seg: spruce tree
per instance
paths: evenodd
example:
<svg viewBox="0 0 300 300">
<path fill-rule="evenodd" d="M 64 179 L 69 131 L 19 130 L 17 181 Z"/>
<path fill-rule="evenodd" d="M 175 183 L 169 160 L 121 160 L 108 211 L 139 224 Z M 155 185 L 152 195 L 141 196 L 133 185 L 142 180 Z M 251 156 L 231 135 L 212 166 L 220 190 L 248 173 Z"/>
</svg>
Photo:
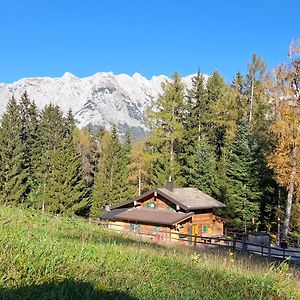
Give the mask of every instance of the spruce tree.
<svg viewBox="0 0 300 300">
<path fill-rule="evenodd" d="M 257 222 L 260 218 L 260 203 L 261 193 L 259 185 L 259 175 L 257 165 L 257 160 L 255 156 L 255 142 L 251 137 L 250 129 L 248 124 L 240 124 L 238 127 L 237 135 L 235 140 L 231 147 L 229 154 L 229 167 L 227 173 L 228 179 L 226 199 L 227 208 L 225 213 L 226 213 L 228 221 L 228 225 L 234 228 L 247 231 L 249 229 L 254 229 Z"/>
<path fill-rule="evenodd" d="M 80 155 L 77 153 L 73 138 L 73 133 L 75 126 L 74 118 L 70 110 L 65 119 L 59 107 L 51 104 L 44 108 L 41 114 L 40 131 L 39 131 L 42 149 L 41 164 L 38 170 L 38 175 L 41 193 L 41 201 L 40 206 L 42 209 L 53 213 L 66 215 L 85 214 L 88 206 L 86 193 L 87 191 L 82 172 Z"/>
<path fill-rule="evenodd" d="M 71 109 L 70 108 L 67 114 L 66 118 L 64 118 L 65 126 L 66 136 L 72 136 L 75 128 L 76 128 L 76 123 L 74 117 L 74 116 Z"/>
<path fill-rule="evenodd" d="M 0 159 L 1 163 L 0 178 L 0 202 L 6 205 L 17 205 L 25 202 L 29 188 L 28 177 L 29 175 L 26 160 L 24 156 L 24 145 L 22 142 L 22 131 L 20 113 L 20 107 L 13 96 L 9 101 L 1 122 L 0 137 Z"/>
<path fill-rule="evenodd" d="M 44 189 L 44 193 L 45 203 L 47 211 L 57 214 L 68 215 L 66 216 L 75 215 L 85 215 L 87 212 L 87 208 L 88 204 L 86 192 L 87 191 L 85 182 L 82 177 L 82 173 L 80 156 L 76 152 L 75 147 L 71 139 L 64 138 L 62 147 L 59 150 L 51 151 L 49 159 L 51 163 L 51 170 L 47 176 Z"/>
<path fill-rule="evenodd" d="M 58 157 L 58 153 L 62 147 L 62 142 L 65 134 L 65 130 L 63 116 L 61 111 L 59 107 L 51 104 L 45 106 L 41 113 L 40 123 L 39 130 L 39 137 L 41 150 L 41 154 L 40 163 L 36 171 L 37 182 L 38 182 L 37 192 L 40 196 L 40 198 L 36 200 L 35 206 L 43 211 L 47 210 L 47 207 L 51 201 L 48 197 L 47 199 L 45 195 L 48 183 L 48 179 L 54 168 L 54 160 Z M 54 207 L 54 204 L 51 205 Z"/>
<path fill-rule="evenodd" d="M 189 166 L 190 166 L 189 170 L 188 179 L 189 185 L 193 186 L 210 195 L 215 196 L 219 195 L 219 192 L 217 188 L 217 182 L 216 178 L 217 170 L 217 164 L 216 159 L 214 153 L 214 148 L 210 145 L 205 137 L 201 137 L 197 144 L 195 148 L 195 153 L 190 157 L 189 162 Z"/>
<path fill-rule="evenodd" d="M 186 103 L 185 116 L 184 120 L 185 130 L 188 135 L 185 139 L 189 141 L 189 144 L 195 145 L 197 141 L 200 141 L 201 137 L 206 134 L 208 119 L 207 121 L 209 109 L 207 91 L 205 84 L 205 76 L 198 71 L 197 75 L 192 78 L 192 89 L 188 90 L 188 94 Z"/>
<path fill-rule="evenodd" d="M 106 205 L 110 205 L 115 204 L 122 201 L 121 188 L 120 181 L 121 177 L 120 173 L 121 167 L 120 163 L 121 149 L 121 145 L 119 141 L 118 134 L 116 126 L 113 127 L 111 132 L 105 132 L 101 138 L 100 143 L 99 164 L 96 172 L 94 185 L 92 199 L 92 205 L 91 214 L 96 217 Z"/>
<path fill-rule="evenodd" d="M 247 118 L 248 110 L 247 101 L 248 101 L 246 93 L 244 76 L 239 72 L 238 72 L 235 77 L 231 85 L 233 96 L 234 98 L 235 96 L 237 106 L 238 114 L 237 118 L 238 122 L 246 122 Z"/>
<path fill-rule="evenodd" d="M 181 150 L 179 154 L 179 161 L 182 168 L 182 175 L 187 178 L 187 184 L 191 184 L 188 179 L 190 170 L 195 166 L 190 164 L 195 162 L 190 158 L 195 156 L 196 148 L 197 145 L 203 136 L 205 136 L 207 132 L 208 105 L 207 96 L 207 90 L 205 84 L 205 79 L 203 75 L 198 71 L 197 75 L 192 78 L 192 88 L 186 92 L 187 94 L 183 120 L 184 130 L 183 138 L 180 142 L 180 146 Z"/>
<path fill-rule="evenodd" d="M 21 142 L 23 146 L 23 158 L 24 162 L 23 167 L 24 170 L 28 175 L 27 181 L 28 185 L 27 196 L 28 194 L 28 205 L 34 204 L 37 194 L 37 185 L 36 170 L 38 166 L 40 161 L 41 151 L 40 142 L 38 133 L 39 127 L 39 117 L 37 108 L 34 102 L 30 101 L 26 92 L 22 96 L 19 105 L 20 106 Z"/>
</svg>

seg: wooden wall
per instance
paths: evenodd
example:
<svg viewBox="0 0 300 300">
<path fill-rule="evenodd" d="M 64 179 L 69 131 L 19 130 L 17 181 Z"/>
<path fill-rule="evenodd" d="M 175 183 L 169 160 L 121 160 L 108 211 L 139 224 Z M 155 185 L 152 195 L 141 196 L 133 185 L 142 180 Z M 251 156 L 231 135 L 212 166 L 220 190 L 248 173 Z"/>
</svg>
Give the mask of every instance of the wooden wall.
<svg viewBox="0 0 300 300">
<path fill-rule="evenodd" d="M 223 233 L 223 222 L 222 218 L 215 216 L 212 212 L 202 213 L 199 212 L 195 213 L 192 219 L 192 223 L 194 224 L 198 224 L 199 226 L 199 230 L 198 234 L 201 235 L 222 235 Z M 206 233 L 205 229 L 207 229 Z"/>
<path fill-rule="evenodd" d="M 175 229 L 167 226 L 162 226 L 147 224 L 139 224 L 139 233 L 135 224 L 133 222 L 131 226 L 129 222 L 123 222 L 119 221 L 115 222 L 110 222 L 109 228 L 120 231 L 124 231 L 135 234 L 151 236 L 154 240 L 161 241 L 183 241 L 191 239 L 185 236 L 190 234 L 205 235 L 223 235 L 223 220 L 219 217 L 210 214 L 211 219 L 207 216 L 196 216 L 193 222 L 188 221 L 184 221 L 182 224 L 178 224 Z M 202 232 L 202 226 L 205 225 L 208 227 L 208 231 L 206 233 Z M 192 230 L 198 227 L 198 233 Z M 210 219 L 210 223 L 206 222 Z M 197 220 L 197 223 L 194 221 Z"/>
<path fill-rule="evenodd" d="M 136 223 L 123 222 L 117 221 L 119 222 L 110 222 L 109 228 L 120 231 L 125 231 L 129 233 L 137 234 L 142 235 L 146 235 L 153 236 L 154 239 L 163 241 L 161 240 L 169 241 L 171 237 L 171 228 L 166 226 L 153 225 L 149 224 L 139 224 L 139 230 L 137 230 L 137 228 Z M 129 224 L 134 224 L 132 225 Z"/>
<path fill-rule="evenodd" d="M 212 212 L 208 213 L 197 213 L 192 216 L 192 221 L 193 223 L 204 224 L 210 224 L 212 221 L 213 216 Z"/>
<path fill-rule="evenodd" d="M 145 201 L 139 200 L 137 203 L 142 207 L 147 207 L 147 203 L 151 203 L 149 202 L 155 203 L 155 209 L 167 209 L 165 210 L 175 209 L 176 207 L 176 205 L 166 199 L 162 198 L 155 197 L 151 197 L 151 198 Z"/>
</svg>

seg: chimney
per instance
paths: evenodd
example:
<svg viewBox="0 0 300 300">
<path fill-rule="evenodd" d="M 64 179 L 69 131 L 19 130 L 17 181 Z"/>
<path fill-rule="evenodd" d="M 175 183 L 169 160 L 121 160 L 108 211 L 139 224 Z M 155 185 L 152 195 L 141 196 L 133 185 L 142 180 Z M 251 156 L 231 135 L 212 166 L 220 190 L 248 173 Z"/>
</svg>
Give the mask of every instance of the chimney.
<svg viewBox="0 0 300 300">
<path fill-rule="evenodd" d="M 167 181 L 166 185 L 166 189 L 172 192 L 173 192 L 174 189 L 173 182 L 169 181 Z"/>
</svg>

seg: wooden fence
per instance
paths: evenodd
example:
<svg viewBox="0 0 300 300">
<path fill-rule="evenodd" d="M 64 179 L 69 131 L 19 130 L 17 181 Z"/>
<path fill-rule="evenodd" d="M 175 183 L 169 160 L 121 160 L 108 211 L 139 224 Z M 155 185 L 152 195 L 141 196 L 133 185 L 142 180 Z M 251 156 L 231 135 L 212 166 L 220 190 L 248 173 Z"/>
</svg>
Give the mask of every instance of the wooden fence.
<svg viewBox="0 0 300 300">
<path fill-rule="evenodd" d="M 266 246 L 250 243 L 246 241 L 239 240 L 220 237 L 197 236 L 187 235 L 187 239 L 184 240 L 189 243 L 194 245 L 195 247 L 200 244 L 211 245 L 216 245 L 229 248 L 235 251 L 237 250 L 243 252 L 256 254 L 260 255 L 279 259 L 284 260 L 288 260 L 293 262 L 300 263 L 300 249 L 286 249 L 274 246 Z"/>
<path fill-rule="evenodd" d="M 274 246 L 265 246 L 252 243 L 245 241 L 232 238 L 197 235 L 184 234 L 172 232 L 172 238 L 164 239 L 166 241 L 176 241 L 196 247 L 201 245 L 226 247 L 235 251 L 239 251 L 247 253 L 255 254 L 278 259 L 290 261 L 296 263 L 300 263 L 300 249 L 286 249 Z M 160 233 L 147 234 L 145 233 L 130 233 L 138 236 L 150 238 L 157 241 L 163 241 L 160 237 Z M 109 222 L 92 222 L 104 227 L 109 227 Z M 117 230 L 118 231 L 124 232 L 122 225 Z M 116 228 L 116 223 L 114 226 L 114 231 Z"/>
</svg>

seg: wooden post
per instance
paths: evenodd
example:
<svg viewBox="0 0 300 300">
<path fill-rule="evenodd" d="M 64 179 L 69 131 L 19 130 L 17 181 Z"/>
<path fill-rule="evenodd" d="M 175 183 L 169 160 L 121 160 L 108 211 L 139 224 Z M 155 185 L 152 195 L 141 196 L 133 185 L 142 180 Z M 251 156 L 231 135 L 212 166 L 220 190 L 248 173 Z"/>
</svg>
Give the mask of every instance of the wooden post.
<svg viewBox="0 0 300 300">
<path fill-rule="evenodd" d="M 197 233 L 194 238 L 194 247 L 196 247 L 197 243 Z"/>
<path fill-rule="evenodd" d="M 242 251 L 245 252 L 246 251 L 246 247 L 247 247 L 245 242 L 243 239 L 242 244 Z"/>
<path fill-rule="evenodd" d="M 268 251 L 268 257 L 271 257 L 271 246 L 269 244 Z"/>
</svg>

